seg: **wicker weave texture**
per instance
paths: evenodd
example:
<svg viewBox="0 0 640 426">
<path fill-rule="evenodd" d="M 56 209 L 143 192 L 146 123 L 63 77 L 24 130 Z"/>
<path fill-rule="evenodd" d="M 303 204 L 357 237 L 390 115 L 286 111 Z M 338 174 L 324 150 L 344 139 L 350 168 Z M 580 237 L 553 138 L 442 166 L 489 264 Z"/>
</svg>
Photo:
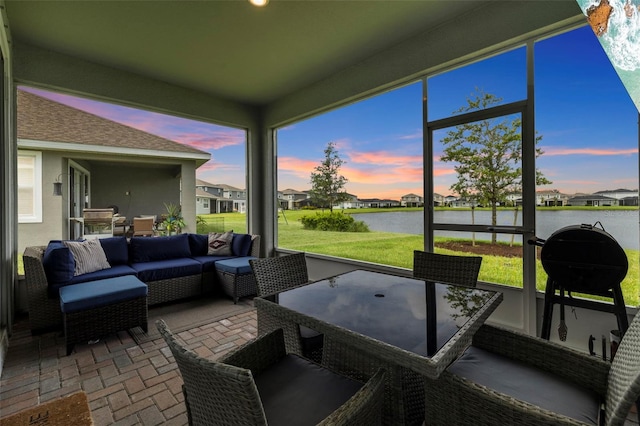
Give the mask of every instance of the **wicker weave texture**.
<svg viewBox="0 0 640 426">
<path fill-rule="evenodd" d="M 415 250 L 414 252 L 413 273 L 414 278 L 424 279 L 469 287 L 476 287 L 476 285 L 482 260 L 482 257 L 474 256 L 463 256 L 440 254 Z"/>
<path fill-rule="evenodd" d="M 44 246 L 26 247 L 23 257 L 25 276 L 25 281 L 27 288 L 28 299 L 29 319 L 32 333 L 37 333 L 55 329 L 60 329 L 62 326 L 62 314 L 60 309 L 59 300 L 48 297 L 48 283 L 42 262 L 42 258 L 45 250 Z"/>
<path fill-rule="evenodd" d="M 220 283 L 223 293 L 232 298 L 235 304 L 238 302 L 239 298 L 254 295 L 257 293 L 256 281 L 254 276 L 252 273 L 244 274 L 236 274 L 223 271 L 216 271 L 217 276 Z"/>
<path fill-rule="evenodd" d="M 147 296 L 136 298 L 121 302 L 99 307 L 94 309 L 90 309 L 63 315 L 64 323 L 65 342 L 67 347 L 67 354 L 68 356 L 71 352 L 75 343 L 85 343 L 89 340 L 102 337 L 116 332 L 130 329 L 139 326 L 146 332 L 148 316 Z"/>
<path fill-rule="evenodd" d="M 266 296 L 271 295 L 296 287 L 308 284 L 309 280 L 305 253 L 302 252 L 279 257 L 256 259 L 249 260 L 249 262 L 255 277 L 258 289 L 258 296 Z M 300 337 L 303 350 L 303 356 L 316 362 L 321 363 L 323 351 L 322 346 L 322 338 L 312 337 L 305 340 L 301 333 Z M 315 336 L 321 335 L 317 332 Z"/>
<path fill-rule="evenodd" d="M 637 315 L 622 340 L 612 364 L 600 359 L 546 340 L 499 328 L 485 325 L 474 335 L 473 345 L 515 359 L 560 376 L 580 386 L 592 389 L 606 401 L 604 425 L 624 425 L 630 409 L 640 395 L 640 323 Z M 426 409 L 428 424 L 477 424 L 560 425 L 585 425 L 578 421 L 543 409 L 492 390 L 445 371 L 438 380 L 425 387 L 427 405 Z"/>
<path fill-rule="evenodd" d="M 194 275 L 147 282 L 149 298 L 148 302 L 150 306 L 157 304 L 181 299 L 200 295 L 202 292 L 202 273 Z"/>
<path fill-rule="evenodd" d="M 252 376 L 286 355 L 282 331 L 278 330 L 255 339 L 218 361 L 214 361 L 203 358 L 181 345 L 162 320 L 156 322 L 158 329 L 168 345 L 175 358 L 184 381 L 186 403 L 188 408 L 190 423 L 194 425 L 267 425 L 259 394 Z M 380 400 L 384 387 L 384 372 L 380 369 L 355 395 L 323 421 L 320 425 L 377 425 L 380 420 Z"/>
<path fill-rule="evenodd" d="M 258 296 L 262 296 L 271 295 L 309 282 L 305 253 L 301 252 L 284 256 L 258 259 L 253 259 L 249 261 L 251 267 L 256 278 L 258 289 Z"/>
</svg>

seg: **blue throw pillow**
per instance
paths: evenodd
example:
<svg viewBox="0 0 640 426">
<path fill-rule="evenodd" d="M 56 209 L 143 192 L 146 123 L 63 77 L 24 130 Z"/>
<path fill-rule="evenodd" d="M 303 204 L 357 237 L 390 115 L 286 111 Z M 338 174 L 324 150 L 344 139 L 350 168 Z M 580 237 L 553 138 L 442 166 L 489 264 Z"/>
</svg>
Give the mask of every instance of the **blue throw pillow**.
<svg viewBox="0 0 640 426">
<path fill-rule="evenodd" d="M 191 253 L 187 234 L 179 234 L 179 235 L 155 237 L 134 237 L 130 239 L 131 263 L 137 263 L 191 257 Z"/>
<path fill-rule="evenodd" d="M 122 265 L 127 264 L 129 260 L 128 245 L 126 237 L 123 236 L 119 237 L 103 238 L 99 239 L 108 261 L 111 266 Z"/>
<path fill-rule="evenodd" d="M 232 251 L 233 255 L 238 256 L 248 256 L 250 252 L 251 248 L 251 244 L 252 242 L 250 234 L 233 234 L 232 245 Z"/>
<path fill-rule="evenodd" d="M 55 285 L 66 284 L 74 277 L 75 263 L 72 253 L 60 240 L 52 240 L 49 243 L 44 253 L 42 262 L 49 285 Z"/>
<path fill-rule="evenodd" d="M 201 235 L 203 234 L 188 234 L 188 237 L 191 254 L 193 256 L 203 256 L 207 255 L 208 247 L 208 234 Z"/>
</svg>

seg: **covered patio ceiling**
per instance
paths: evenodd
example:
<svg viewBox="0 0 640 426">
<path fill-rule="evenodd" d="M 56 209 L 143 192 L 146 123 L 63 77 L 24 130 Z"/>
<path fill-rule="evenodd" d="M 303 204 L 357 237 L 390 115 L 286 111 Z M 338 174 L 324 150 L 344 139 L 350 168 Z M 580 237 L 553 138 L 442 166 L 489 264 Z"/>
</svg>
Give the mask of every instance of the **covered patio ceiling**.
<svg viewBox="0 0 640 426">
<path fill-rule="evenodd" d="M 297 1 L 271 0 L 266 7 L 260 8 L 250 5 L 247 0 L 212 1 L 16 1 L 8 0 L 6 6 L 12 41 L 59 53 L 242 104 L 257 106 L 267 105 L 349 68 L 382 51 L 394 48 L 398 44 L 419 34 L 444 28 L 465 16 L 483 16 L 479 11 L 489 6 L 495 7 L 497 2 L 484 0 L 436 1 Z M 550 5 L 533 1 L 531 5 L 530 19 L 535 20 L 535 11 Z M 574 0 L 563 2 L 579 11 Z M 497 30 L 488 26 L 487 32 Z"/>
</svg>

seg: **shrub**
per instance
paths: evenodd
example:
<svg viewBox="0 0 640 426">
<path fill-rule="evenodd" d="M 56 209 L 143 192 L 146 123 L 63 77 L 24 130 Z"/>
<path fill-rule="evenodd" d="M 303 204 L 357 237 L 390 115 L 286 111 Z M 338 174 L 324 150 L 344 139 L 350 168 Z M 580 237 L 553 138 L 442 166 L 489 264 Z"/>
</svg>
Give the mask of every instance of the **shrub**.
<svg viewBox="0 0 640 426">
<path fill-rule="evenodd" d="M 352 216 L 339 212 L 326 212 L 324 213 L 316 213 L 315 215 L 309 216 L 305 215 L 299 220 L 302 222 L 304 229 L 320 230 L 325 231 L 350 232 L 369 232 L 368 226 L 362 221 L 356 221 Z"/>
</svg>

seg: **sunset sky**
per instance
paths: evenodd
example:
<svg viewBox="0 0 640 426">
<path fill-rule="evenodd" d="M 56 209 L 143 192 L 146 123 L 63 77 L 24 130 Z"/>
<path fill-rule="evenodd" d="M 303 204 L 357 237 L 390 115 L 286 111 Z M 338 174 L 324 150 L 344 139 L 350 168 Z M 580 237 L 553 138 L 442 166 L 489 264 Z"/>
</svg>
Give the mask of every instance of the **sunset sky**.
<svg viewBox="0 0 640 426">
<path fill-rule="evenodd" d="M 590 28 L 586 27 L 537 44 L 535 75 L 536 128 L 543 137 L 539 145 L 545 153 L 538 159 L 537 167 L 554 183 L 542 189 L 555 189 L 568 194 L 619 188 L 636 189 L 638 185 L 638 111 Z M 418 81 L 395 90 L 278 130 L 278 189 L 309 190 L 310 173 L 322 160 L 327 142 L 334 141 L 345 164 L 340 172 L 349 180 L 345 190 L 362 198 L 387 198 L 399 200 L 402 195 L 410 193 L 422 194 L 422 84 Z M 245 189 L 245 131 L 28 88 L 31 92 L 129 126 L 207 151 L 212 155 L 211 160 L 197 170 L 197 177 L 211 183 L 223 183 Z M 486 61 L 429 79 L 429 119 L 443 118 L 464 105 L 476 87 L 510 101 L 522 99 L 527 95 L 524 77 L 524 48 Z M 447 196 L 455 177 L 451 164 L 439 162 L 441 151 L 437 143 L 434 155 L 435 191 Z"/>
</svg>

